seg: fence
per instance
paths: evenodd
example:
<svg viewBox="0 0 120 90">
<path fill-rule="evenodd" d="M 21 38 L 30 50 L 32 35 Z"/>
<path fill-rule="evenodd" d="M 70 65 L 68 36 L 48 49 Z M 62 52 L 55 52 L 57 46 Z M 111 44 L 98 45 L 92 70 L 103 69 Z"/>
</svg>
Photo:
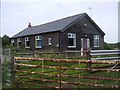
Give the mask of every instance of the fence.
<svg viewBox="0 0 120 90">
<path fill-rule="evenodd" d="M 66 52 L 65 50 L 63 54 L 65 54 L 66 59 L 71 58 L 81 58 L 81 57 L 86 59 L 90 58 L 87 56 L 89 55 L 89 51 L 87 50 L 82 51 L 78 50 L 66 50 Z"/>
<path fill-rule="evenodd" d="M 86 64 L 90 63 L 95 64 L 113 64 L 120 63 L 120 61 L 109 61 L 91 60 L 74 60 L 58 59 L 32 58 L 23 58 L 15 57 L 14 59 L 14 63 L 15 79 L 14 79 L 16 84 L 18 88 L 24 87 L 25 88 L 46 88 L 44 87 L 53 88 L 60 88 L 58 89 L 65 88 L 72 88 L 91 87 L 95 87 L 114 88 L 120 88 L 120 87 L 118 84 L 119 81 L 120 83 L 120 79 L 119 75 L 120 71 L 119 69 L 110 69 L 92 68 L 93 71 L 98 71 L 102 73 L 102 74 L 89 73 L 90 69 L 91 68 L 86 68 Z M 103 83 L 105 82 L 109 82 L 107 84 Z M 110 83 L 113 82 L 112 84 Z M 108 72 L 109 70 L 109 74 Z M 110 77 L 107 77 L 108 76 Z M 114 76 L 116 77 L 113 77 Z"/>
<path fill-rule="evenodd" d="M 12 84 L 12 78 L 11 80 L 12 76 L 12 73 L 11 75 L 12 71 L 12 67 L 11 60 L 11 54 L 10 56 L 11 50 L 9 49 L 3 49 L 3 56 L 1 56 L 2 60 L 2 64 L 1 62 L 2 68 L 2 81 L 1 79 L 2 83 L 2 86 L 5 87 L 9 87 L 10 86 L 11 88 Z"/>
<path fill-rule="evenodd" d="M 120 58 L 120 50 L 90 50 L 90 51 L 89 55 L 90 54 L 90 59 L 93 60 L 119 60 Z M 104 56 L 106 57 L 98 58 L 91 58 L 93 56 Z"/>
<path fill-rule="evenodd" d="M 12 83 L 10 82 L 12 82 L 11 77 L 12 77 L 11 72 L 11 63 L 8 63 L 8 62 L 2 65 L 2 72 L 3 70 L 2 75 L 3 85 L 6 86 L 4 85 L 8 86 L 11 86 Z"/>
<path fill-rule="evenodd" d="M 87 60 L 83 60 L 73 59 L 75 60 L 69 59 L 61 59 L 35 58 L 25 58 L 20 56 L 22 55 L 21 53 L 17 54 L 21 57 L 9 58 L 12 61 L 8 63 L 3 65 L 3 70 L 7 73 L 4 75 L 8 78 L 5 79 L 5 83 L 9 84 L 10 86 L 13 82 L 18 88 L 42 88 L 46 87 L 51 88 L 59 88 L 59 89 L 63 88 L 67 88 L 71 87 L 72 88 L 91 87 L 95 87 L 114 88 L 120 88 L 119 84 L 120 80 L 120 70 L 119 68 L 120 62 L 119 58 L 120 60 L 119 54 L 120 56 L 120 51 L 118 50 L 92 50 L 89 52 L 84 51 L 86 59 Z M 29 57 L 29 55 L 31 55 L 30 57 L 35 56 L 32 54 L 26 53 L 27 57 Z M 97 73 L 103 73 L 99 75 L 100 74 L 93 73 L 95 71 L 100 71 Z M 112 66 L 111 68 L 107 68 L 104 66 L 109 66 L 107 65 Z M 68 51 L 65 55 L 66 55 L 70 52 Z M 87 67 L 86 68 L 86 63 L 89 66 Z M 104 84 L 104 82 L 107 82 L 107 84 Z M 100 67 L 99 69 L 98 67 L 99 65 Z M 102 67 L 104 67 L 105 68 L 100 68 Z M 112 84 L 110 83 L 113 82 Z"/>
<path fill-rule="evenodd" d="M 116 61 L 117 62 L 118 60 L 118 63 L 112 65 L 100 67 L 101 68 L 111 67 L 111 69 L 115 68 L 120 65 L 119 60 L 120 62 L 120 50 L 90 50 L 90 52 L 88 54 L 88 58 L 93 61 L 94 60 L 98 60 L 105 61 L 106 60 L 110 62 L 111 61 Z M 91 72 L 92 70 L 92 64 L 90 63 L 89 62 L 88 67 L 91 68 Z"/>
</svg>

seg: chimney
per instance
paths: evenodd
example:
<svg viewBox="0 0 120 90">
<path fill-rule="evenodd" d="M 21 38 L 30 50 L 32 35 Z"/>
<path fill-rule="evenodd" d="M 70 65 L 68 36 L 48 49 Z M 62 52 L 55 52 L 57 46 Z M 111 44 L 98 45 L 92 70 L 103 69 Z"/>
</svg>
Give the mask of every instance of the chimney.
<svg viewBox="0 0 120 90">
<path fill-rule="evenodd" d="M 30 27 L 32 27 L 30 22 L 28 25 L 28 29 Z"/>
</svg>

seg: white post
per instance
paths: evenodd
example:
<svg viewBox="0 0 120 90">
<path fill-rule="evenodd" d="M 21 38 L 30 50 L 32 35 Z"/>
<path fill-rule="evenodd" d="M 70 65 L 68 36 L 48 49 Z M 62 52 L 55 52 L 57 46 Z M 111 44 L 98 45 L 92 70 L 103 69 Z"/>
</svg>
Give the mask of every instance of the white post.
<svg viewBox="0 0 120 90">
<path fill-rule="evenodd" d="M 0 37 L 0 90 L 2 89 L 2 41 Z"/>
<path fill-rule="evenodd" d="M 83 38 L 81 38 L 81 56 L 83 56 Z"/>
</svg>

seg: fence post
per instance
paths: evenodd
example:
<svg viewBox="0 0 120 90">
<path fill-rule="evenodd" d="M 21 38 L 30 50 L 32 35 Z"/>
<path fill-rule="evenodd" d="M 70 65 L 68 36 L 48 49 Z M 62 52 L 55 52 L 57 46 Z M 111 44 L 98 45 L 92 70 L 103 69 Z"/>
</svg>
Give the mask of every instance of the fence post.
<svg viewBox="0 0 120 90">
<path fill-rule="evenodd" d="M 61 60 L 60 58 L 59 65 L 59 90 L 61 90 Z"/>
<path fill-rule="evenodd" d="M 11 57 L 11 77 L 12 85 L 15 85 L 15 61 L 14 57 Z"/>
<path fill-rule="evenodd" d="M 65 53 L 66 59 L 68 59 L 68 54 L 66 50 Z"/>
<path fill-rule="evenodd" d="M 42 60 L 42 81 L 43 79 L 42 84 L 43 86 L 44 82 L 44 60 Z M 42 88 L 43 88 L 43 87 L 42 86 Z"/>
<path fill-rule="evenodd" d="M 87 63 L 87 68 L 91 69 L 89 70 L 92 71 L 92 67 L 91 58 L 90 52 L 91 54 L 91 50 L 89 49 L 87 53 L 87 60 L 91 60 L 89 61 L 91 62 Z"/>
</svg>

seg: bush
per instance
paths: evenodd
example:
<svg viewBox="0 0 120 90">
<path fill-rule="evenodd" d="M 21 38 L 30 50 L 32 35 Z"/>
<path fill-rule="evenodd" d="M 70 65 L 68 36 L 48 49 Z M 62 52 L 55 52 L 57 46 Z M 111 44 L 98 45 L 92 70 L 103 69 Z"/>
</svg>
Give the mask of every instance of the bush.
<svg viewBox="0 0 120 90">
<path fill-rule="evenodd" d="M 104 42 L 104 49 L 107 50 L 112 50 L 118 48 L 118 45 L 114 43 L 108 43 Z"/>
</svg>

